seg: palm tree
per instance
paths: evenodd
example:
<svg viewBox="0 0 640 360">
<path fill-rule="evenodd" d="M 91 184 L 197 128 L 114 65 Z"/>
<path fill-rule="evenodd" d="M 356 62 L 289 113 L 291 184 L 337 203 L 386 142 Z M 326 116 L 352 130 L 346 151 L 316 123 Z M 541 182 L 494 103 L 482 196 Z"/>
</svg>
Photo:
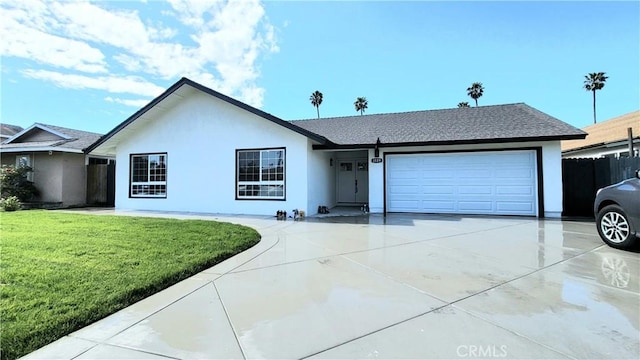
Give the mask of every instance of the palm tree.
<svg viewBox="0 0 640 360">
<path fill-rule="evenodd" d="M 467 102 L 462 102 L 458 103 L 457 107 L 460 108 L 466 108 L 470 107 L 469 103 Z"/>
<path fill-rule="evenodd" d="M 368 107 L 368 102 L 366 98 L 367 97 L 358 97 L 354 103 L 354 105 L 357 112 L 358 110 L 362 116 L 364 112 Z"/>
<path fill-rule="evenodd" d="M 593 95 L 593 109 L 594 125 L 596 122 L 596 91 L 601 89 L 604 87 L 605 83 L 608 78 L 605 74 L 605 72 L 600 72 L 596 73 L 590 73 L 586 76 L 585 74 L 584 89 L 588 91 L 592 91 Z"/>
<path fill-rule="evenodd" d="M 478 98 L 480 98 L 483 94 L 484 88 L 481 82 L 474 82 L 467 90 L 468 94 L 471 98 L 475 100 L 475 104 L 477 108 L 478 105 Z"/>
<path fill-rule="evenodd" d="M 311 102 L 313 106 L 317 108 L 317 109 L 318 119 L 319 117 L 319 107 L 321 104 L 323 100 L 323 94 L 317 90 L 311 94 L 310 99 Z"/>
</svg>

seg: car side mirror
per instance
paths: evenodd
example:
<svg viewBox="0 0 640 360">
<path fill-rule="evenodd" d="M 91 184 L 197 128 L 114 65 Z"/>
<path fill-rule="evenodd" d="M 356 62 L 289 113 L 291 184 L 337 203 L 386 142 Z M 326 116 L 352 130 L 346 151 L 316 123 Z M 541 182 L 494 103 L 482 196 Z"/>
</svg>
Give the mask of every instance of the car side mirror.
<svg viewBox="0 0 640 360">
<path fill-rule="evenodd" d="M 636 170 L 635 174 L 636 178 L 640 179 L 640 169 Z"/>
</svg>

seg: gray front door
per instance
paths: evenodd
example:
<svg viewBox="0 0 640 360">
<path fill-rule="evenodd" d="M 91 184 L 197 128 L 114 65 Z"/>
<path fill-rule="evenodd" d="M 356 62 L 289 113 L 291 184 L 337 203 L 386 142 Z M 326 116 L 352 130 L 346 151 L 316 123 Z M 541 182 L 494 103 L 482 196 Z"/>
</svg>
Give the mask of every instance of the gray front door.
<svg viewBox="0 0 640 360">
<path fill-rule="evenodd" d="M 359 204 L 368 203 L 368 164 L 366 159 L 360 160 L 346 160 L 338 162 L 338 174 L 337 178 L 338 188 L 338 203 Z"/>
</svg>

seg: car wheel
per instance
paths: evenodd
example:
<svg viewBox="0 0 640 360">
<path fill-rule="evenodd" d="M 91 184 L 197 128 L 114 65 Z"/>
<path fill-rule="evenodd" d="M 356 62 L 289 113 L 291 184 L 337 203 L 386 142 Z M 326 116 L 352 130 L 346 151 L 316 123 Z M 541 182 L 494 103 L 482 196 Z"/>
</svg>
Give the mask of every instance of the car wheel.
<svg viewBox="0 0 640 360">
<path fill-rule="evenodd" d="M 616 205 L 608 205 L 599 211 L 596 220 L 598 233 L 605 243 L 612 247 L 619 248 L 627 248 L 633 245 L 636 239 L 635 238 L 634 231 L 623 209 Z"/>
</svg>

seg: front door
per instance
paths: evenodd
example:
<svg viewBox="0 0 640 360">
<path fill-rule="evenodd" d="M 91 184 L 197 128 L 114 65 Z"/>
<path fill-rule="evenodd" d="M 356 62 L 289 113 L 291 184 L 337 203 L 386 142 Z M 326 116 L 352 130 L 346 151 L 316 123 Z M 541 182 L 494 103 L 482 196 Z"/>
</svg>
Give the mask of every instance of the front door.
<svg viewBox="0 0 640 360">
<path fill-rule="evenodd" d="M 352 204 L 354 203 L 363 204 L 368 202 L 368 165 L 367 160 L 363 159 L 364 160 L 346 160 L 338 162 L 338 203 L 347 203 Z"/>
</svg>

